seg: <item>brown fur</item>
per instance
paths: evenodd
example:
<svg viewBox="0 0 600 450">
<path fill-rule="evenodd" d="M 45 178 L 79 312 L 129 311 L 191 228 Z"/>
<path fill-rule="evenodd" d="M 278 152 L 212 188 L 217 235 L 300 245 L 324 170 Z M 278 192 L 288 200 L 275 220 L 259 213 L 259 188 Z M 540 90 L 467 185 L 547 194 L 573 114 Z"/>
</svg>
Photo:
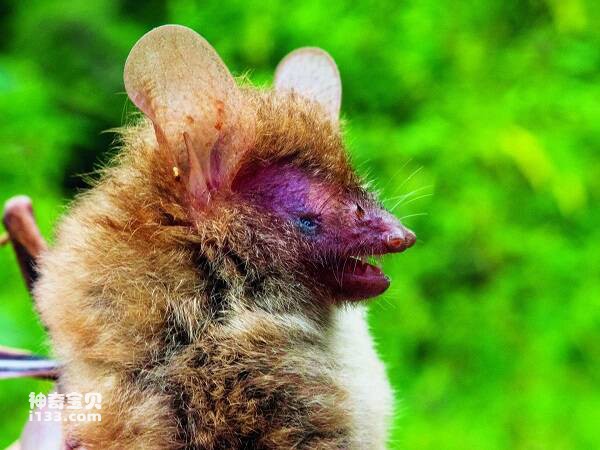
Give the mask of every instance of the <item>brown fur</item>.
<svg viewBox="0 0 600 450">
<path fill-rule="evenodd" d="M 305 280 L 297 256 L 305 250 L 288 225 L 260 215 L 230 192 L 219 192 L 206 211 L 192 213 L 185 200 L 184 183 L 159 150 L 150 124 L 144 121 L 123 131 L 123 149 L 93 188 L 79 197 L 60 225 L 55 246 L 42 257 L 40 281 L 34 290 L 43 319 L 48 327 L 57 356 L 66 364 L 61 382 L 66 391 L 102 393 L 102 423 L 70 423 L 66 430 L 72 439 L 88 449 L 245 448 L 355 448 L 347 392 L 338 381 L 339 368 L 326 339 L 335 306 Z M 247 89 L 244 94 L 258 112 L 255 143 L 243 162 L 287 159 L 343 186 L 355 189 L 358 181 L 347 162 L 339 132 L 312 103 L 290 96 L 278 96 Z"/>
</svg>

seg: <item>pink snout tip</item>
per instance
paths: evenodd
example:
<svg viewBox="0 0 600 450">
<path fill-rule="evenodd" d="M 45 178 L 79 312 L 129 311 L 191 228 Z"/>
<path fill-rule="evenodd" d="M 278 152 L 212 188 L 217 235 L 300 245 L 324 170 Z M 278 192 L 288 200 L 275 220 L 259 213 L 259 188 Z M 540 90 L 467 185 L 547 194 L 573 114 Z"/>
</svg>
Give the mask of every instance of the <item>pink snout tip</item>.
<svg viewBox="0 0 600 450">
<path fill-rule="evenodd" d="M 397 231 L 391 233 L 387 236 L 386 240 L 386 244 L 389 250 L 393 252 L 397 252 L 402 251 L 412 246 L 416 241 L 416 237 L 415 233 L 410 230 L 403 227 Z"/>
</svg>

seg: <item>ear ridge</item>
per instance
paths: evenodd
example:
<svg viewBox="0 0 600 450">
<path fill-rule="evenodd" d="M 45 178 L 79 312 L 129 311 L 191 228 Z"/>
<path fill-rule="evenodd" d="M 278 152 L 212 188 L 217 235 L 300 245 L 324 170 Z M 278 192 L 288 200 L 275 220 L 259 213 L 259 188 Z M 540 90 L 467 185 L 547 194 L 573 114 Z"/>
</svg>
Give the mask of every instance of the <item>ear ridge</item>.
<svg viewBox="0 0 600 450">
<path fill-rule="evenodd" d="M 187 189 L 192 190 L 199 204 L 208 202 L 210 191 L 229 185 L 232 177 L 232 171 L 252 139 L 253 120 L 235 80 L 212 46 L 201 36 L 189 28 L 177 25 L 165 25 L 149 31 L 134 45 L 125 63 L 124 80 L 126 90 L 133 103 L 153 122 L 158 143 L 174 156 L 174 161 L 183 161 L 184 169 L 195 173 L 186 178 L 194 181 Z M 193 151 L 197 167 L 188 167 L 189 151 Z"/>
<path fill-rule="evenodd" d="M 325 51 L 317 47 L 303 47 L 293 51 L 283 58 L 276 68 L 274 79 L 275 90 L 281 92 L 294 92 L 308 99 L 319 103 L 334 123 L 339 122 L 342 91 L 340 74 L 337 65 L 331 56 Z"/>
</svg>

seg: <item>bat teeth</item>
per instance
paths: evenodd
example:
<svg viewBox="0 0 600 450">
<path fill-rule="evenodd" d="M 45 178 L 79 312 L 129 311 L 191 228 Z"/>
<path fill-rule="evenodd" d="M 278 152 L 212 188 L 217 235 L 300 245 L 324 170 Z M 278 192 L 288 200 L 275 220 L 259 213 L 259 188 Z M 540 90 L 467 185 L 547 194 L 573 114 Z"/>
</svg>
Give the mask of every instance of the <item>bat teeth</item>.
<svg viewBox="0 0 600 450">
<path fill-rule="evenodd" d="M 358 261 L 365 265 L 371 265 L 381 269 L 382 265 L 382 256 L 378 255 L 363 255 L 359 256 L 351 257 L 352 260 Z"/>
</svg>

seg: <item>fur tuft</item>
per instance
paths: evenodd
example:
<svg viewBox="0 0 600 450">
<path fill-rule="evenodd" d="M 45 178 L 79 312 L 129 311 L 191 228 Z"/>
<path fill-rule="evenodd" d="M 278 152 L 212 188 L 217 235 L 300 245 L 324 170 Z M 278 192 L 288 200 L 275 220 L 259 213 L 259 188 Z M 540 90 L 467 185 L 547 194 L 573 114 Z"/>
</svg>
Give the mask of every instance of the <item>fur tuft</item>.
<svg viewBox="0 0 600 450">
<path fill-rule="evenodd" d="M 174 160 L 158 146 L 150 121 L 143 120 L 121 131 L 122 150 L 93 188 L 78 197 L 58 228 L 55 246 L 43 255 L 35 295 L 58 358 L 64 363 L 63 385 L 66 391 L 99 392 L 103 395 L 102 423 L 66 423 L 69 439 L 87 449 L 246 448 L 384 448 L 390 394 L 388 383 L 365 333 L 366 350 L 356 354 L 335 346 L 364 325 L 364 319 L 345 321 L 345 313 L 309 280 L 300 259 L 308 248 L 292 226 L 247 204 L 233 189 L 216 192 L 205 209 L 194 208 L 180 175 L 186 168 L 182 154 Z M 332 124 L 317 105 L 296 96 L 281 96 L 246 88 L 242 91 L 257 113 L 255 143 L 240 162 L 240 170 L 258 163 L 285 161 L 345 190 L 359 190 L 359 181 L 349 166 L 338 127 Z M 358 399 L 368 402 L 367 386 L 356 386 L 352 374 L 373 363 L 378 367 L 369 382 L 376 384 L 384 399 L 383 407 L 368 406 L 369 419 L 378 432 L 369 434 Z"/>
</svg>

